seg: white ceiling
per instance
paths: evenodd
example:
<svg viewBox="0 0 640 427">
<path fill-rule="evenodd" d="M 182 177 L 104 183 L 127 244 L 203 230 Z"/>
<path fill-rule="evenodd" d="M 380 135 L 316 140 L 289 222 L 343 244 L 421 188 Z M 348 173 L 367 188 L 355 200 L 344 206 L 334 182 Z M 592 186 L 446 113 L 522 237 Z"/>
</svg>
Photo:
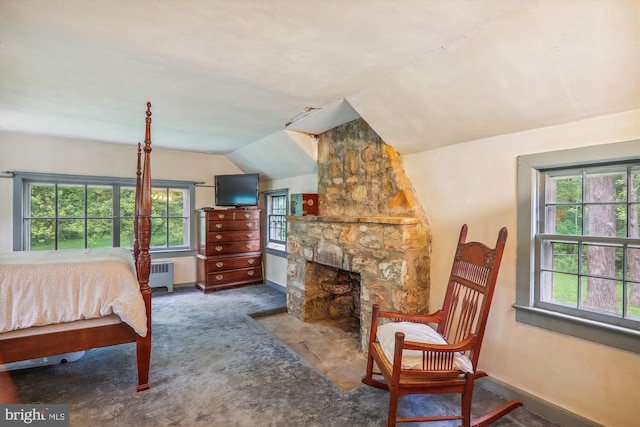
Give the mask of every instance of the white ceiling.
<svg viewBox="0 0 640 427">
<path fill-rule="evenodd" d="M 153 115 L 152 141 L 158 147 L 228 155 L 243 171 L 260 171 L 271 177 L 308 173 L 315 162 L 312 139 L 291 131 L 316 133 L 360 115 L 401 155 L 476 139 L 640 108 L 640 1 L 636 0 L 240 0 L 91 0 L 0 0 L 0 130 L 5 130 L 129 144 L 142 140 L 145 104 L 151 100 Z"/>
</svg>

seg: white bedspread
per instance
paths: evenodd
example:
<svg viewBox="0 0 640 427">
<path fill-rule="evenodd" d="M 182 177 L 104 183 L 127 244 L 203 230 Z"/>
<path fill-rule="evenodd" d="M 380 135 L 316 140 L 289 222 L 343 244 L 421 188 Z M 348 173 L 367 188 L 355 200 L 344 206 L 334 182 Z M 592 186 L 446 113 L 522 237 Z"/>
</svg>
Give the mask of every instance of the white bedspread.
<svg viewBox="0 0 640 427">
<path fill-rule="evenodd" d="M 146 312 L 136 275 L 133 257 L 130 251 L 124 248 L 107 248 L 101 249 L 19 252 L 0 252 L 0 333 L 32 327 L 102 317 L 115 313 L 141 336 L 147 336 Z"/>
</svg>

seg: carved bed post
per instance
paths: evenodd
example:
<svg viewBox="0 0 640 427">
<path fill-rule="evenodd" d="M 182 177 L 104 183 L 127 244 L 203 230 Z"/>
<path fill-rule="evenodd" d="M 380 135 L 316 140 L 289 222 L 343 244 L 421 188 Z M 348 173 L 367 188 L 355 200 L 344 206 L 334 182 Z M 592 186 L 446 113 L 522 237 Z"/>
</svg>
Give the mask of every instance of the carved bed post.
<svg viewBox="0 0 640 427">
<path fill-rule="evenodd" d="M 151 121 L 151 103 L 147 102 L 144 156 L 144 165 L 140 187 L 140 195 L 135 195 L 139 205 L 136 219 L 139 236 L 139 252 L 136 261 L 136 269 L 141 292 L 146 307 L 147 321 L 147 335 L 143 337 L 138 336 L 136 343 L 138 363 L 138 374 L 139 384 L 136 391 L 149 390 L 148 378 L 151 346 L 151 291 L 148 285 L 151 266 L 151 260 L 149 254 L 149 250 L 151 234 L 151 165 L 150 161 L 151 145 L 150 131 Z"/>
<path fill-rule="evenodd" d="M 141 177 L 142 173 L 141 162 L 141 153 L 142 151 L 140 142 L 138 145 L 137 158 L 136 181 L 135 195 L 134 208 L 134 234 L 133 249 L 134 259 L 137 267 L 137 262 L 139 255 L 140 248 L 139 237 L 139 227 L 138 220 L 140 216 L 141 194 Z"/>
</svg>

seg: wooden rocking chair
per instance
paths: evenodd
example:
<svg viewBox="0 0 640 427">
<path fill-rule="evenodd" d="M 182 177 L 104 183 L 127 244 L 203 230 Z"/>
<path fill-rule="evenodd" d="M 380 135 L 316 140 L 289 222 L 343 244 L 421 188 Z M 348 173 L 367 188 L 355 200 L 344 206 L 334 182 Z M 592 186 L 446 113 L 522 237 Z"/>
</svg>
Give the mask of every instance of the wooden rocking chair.
<svg viewBox="0 0 640 427">
<path fill-rule="evenodd" d="M 495 249 L 490 248 L 479 242 L 466 242 L 467 224 L 462 227 L 442 310 L 429 315 L 413 315 L 380 311 L 378 304 L 374 305 L 370 333 L 366 374 L 361 382 L 390 392 L 390 400 L 387 427 L 394 427 L 397 422 L 409 422 L 461 420 L 463 427 L 478 426 L 487 426 L 523 404 L 514 400 L 507 402 L 484 416 L 471 421 L 471 404 L 475 380 L 488 375 L 476 369 L 498 272 L 507 236 L 507 228 L 500 229 Z M 437 393 L 461 393 L 461 410 L 459 414 L 447 416 L 426 416 L 414 418 L 397 418 L 398 398 L 410 394 L 432 394 Z M 428 323 L 437 325 L 436 329 L 431 328 Z M 379 371 L 374 373 L 374 362 Z"/>
</svg>

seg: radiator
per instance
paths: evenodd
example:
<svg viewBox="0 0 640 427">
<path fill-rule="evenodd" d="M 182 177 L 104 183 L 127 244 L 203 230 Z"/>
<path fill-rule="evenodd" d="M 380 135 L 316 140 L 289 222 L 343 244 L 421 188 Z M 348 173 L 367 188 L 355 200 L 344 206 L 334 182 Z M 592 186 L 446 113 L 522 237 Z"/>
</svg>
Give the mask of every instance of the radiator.
<svg viewBox="0 0 640 427">
<path fill-rule="evenodd" d="M 167 287 L 169 292 L 173 292 L 174 277 L 173 272 L 173 262 L 166 262 L 156 262 L 151 264 L 151 272 L 149 278 L 149 287 Z"/>
</svg>

